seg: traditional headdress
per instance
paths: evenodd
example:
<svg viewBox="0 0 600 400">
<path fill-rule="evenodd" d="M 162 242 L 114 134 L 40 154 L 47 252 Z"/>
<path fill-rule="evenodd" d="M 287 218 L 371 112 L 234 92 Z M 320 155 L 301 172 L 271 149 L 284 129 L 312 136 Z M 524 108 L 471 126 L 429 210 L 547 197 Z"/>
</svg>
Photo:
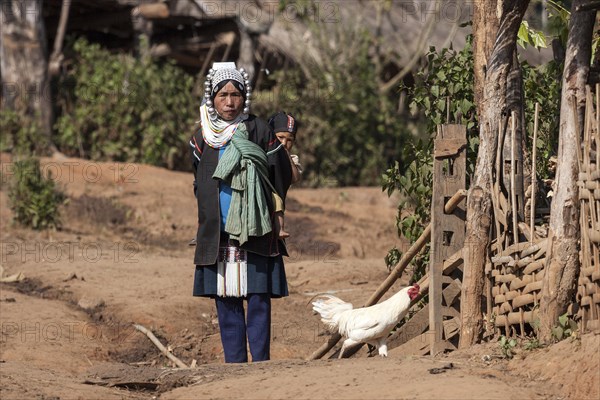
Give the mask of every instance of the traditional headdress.
<svg viewBox="0 0 600 400">
<path fill-rule="evenodd" d="M 234 134 L 239 123 L 247 119 L 250 106 L 251 90 L 249 77 L 243 68 L 237 70 L 234 62 L 222 62 L 220 63 L 214 63 L 207 76 L 205 83 L 205 98 L 203 103 L 200 107 L 200 121 L 202 128 L 204 141 L 210 146 L 214 148 L 220 148 L 227 144 Z M 219 116 L 214 107 L 213 102 L 215 96 L 228 82 L 232 82 L 237 89 L 241 92 L 245 100 L 245 106 L 242 113 L 232 121 L 225 121 Z"/>
<path fill-rule="evenodd" d="M 294 116 L 285 112 L 280 112 L 273 115 L 269 120 L 269 124 L 275 133 L 280 132 L 289 132 L 295 136 L 298 128 L 298 123 Z"/>
<path fill-rule="evenodd" d="M 227 82 L 231 81 L 242 94 L 245 100 L 245 106 L 243 110 L 243 114 L 248 114 L 250 110 L 251 98 L 251 87 L 248 73 L 241 67 L 238 71 L 234 62 L 220 62 L 218 63 L 213 63 L 213 67 L 209 71 L 206 77 L 205 86 L 205 98 L 209 113 L 212 119 L 217 118 L 217 113 L 213 106 L 214 95 L 225 86 Z"/>
</svg>

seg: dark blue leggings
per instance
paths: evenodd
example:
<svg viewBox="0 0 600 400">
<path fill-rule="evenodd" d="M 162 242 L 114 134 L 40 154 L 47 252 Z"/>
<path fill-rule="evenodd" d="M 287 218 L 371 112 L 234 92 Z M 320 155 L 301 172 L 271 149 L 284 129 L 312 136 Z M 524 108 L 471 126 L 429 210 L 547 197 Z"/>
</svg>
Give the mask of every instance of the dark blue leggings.
<svg viewBox="0 0 600 400">
<path fill-rule="evenodd" d="M 270 360 L 271 299 L 269 294 L 247 294 L 247 319 L 245 316 L 243 298 L 231 297 L 219 297 L 215 298 L 221 337 L 226 363 L 241 363 L 248 362 L 246 340 L 247 336 L 253 362 Z"/>
</svg>

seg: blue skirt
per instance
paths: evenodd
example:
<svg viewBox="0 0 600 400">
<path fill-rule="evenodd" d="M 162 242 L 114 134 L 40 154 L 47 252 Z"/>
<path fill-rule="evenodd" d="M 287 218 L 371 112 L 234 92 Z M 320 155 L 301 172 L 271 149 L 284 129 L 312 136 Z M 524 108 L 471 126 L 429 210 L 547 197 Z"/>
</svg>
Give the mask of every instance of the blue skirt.
<svg viewBox="0 0 600 400">
<path fill-rule="evenodd" d="M 248 252 L 247 255 L 247 265 L 248 293 L 257 294 L 269 294 L 273 298 L 285 297 L 289 295 L 283 260 L 282 256 L 272 257 L 267 257 Z M 217 264 L 206 266 L 196 266 L 194 278 L 193 296 L 216 297 L 217 293 Z"/>
</svg>

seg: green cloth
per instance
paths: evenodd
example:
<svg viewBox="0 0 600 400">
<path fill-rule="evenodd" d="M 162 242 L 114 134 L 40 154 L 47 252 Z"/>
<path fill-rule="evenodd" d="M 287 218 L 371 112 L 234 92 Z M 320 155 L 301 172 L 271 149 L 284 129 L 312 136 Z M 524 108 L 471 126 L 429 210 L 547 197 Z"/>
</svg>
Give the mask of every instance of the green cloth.
<svg viewBox="0 0 600 400">
<path fill-rule="evenodd" d="M 246 242 L 249 236 L 259 237 L 271 232 L 272 228 L 267 200 L 262 189 L 261 179 L 275 192 L 268 177 L 267 153 L 258 145 L 247 139 L 248 135 L 245 124 L 241 122 L 219 161 L 212 178 L 218 178 L 229 184 L 232 190 L 232 195 L 226 223 L 225 230 L 231 238 L 239 241 L 240 245 Z"/>
</svg>

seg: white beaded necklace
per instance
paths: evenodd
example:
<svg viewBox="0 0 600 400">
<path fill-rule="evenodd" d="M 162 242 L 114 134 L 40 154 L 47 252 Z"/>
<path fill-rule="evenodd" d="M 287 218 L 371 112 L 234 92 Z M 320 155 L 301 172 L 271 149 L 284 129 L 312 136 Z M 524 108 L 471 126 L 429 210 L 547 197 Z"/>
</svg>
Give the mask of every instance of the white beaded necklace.
<svg viewBox="0 0 600 400">
<path fill-rule="evenodd" d="M 206 144 L 213 148 L 219 149 L 228 143 L 237 130 L 238 124 L 248 118 L 248 114 L 241 114 L 232 121 L 225 121 L 218 115 L 213 119 L 209 114 L 207 104 L 200 105 L 201 126 L 204 140 Z"/>
</svg>

